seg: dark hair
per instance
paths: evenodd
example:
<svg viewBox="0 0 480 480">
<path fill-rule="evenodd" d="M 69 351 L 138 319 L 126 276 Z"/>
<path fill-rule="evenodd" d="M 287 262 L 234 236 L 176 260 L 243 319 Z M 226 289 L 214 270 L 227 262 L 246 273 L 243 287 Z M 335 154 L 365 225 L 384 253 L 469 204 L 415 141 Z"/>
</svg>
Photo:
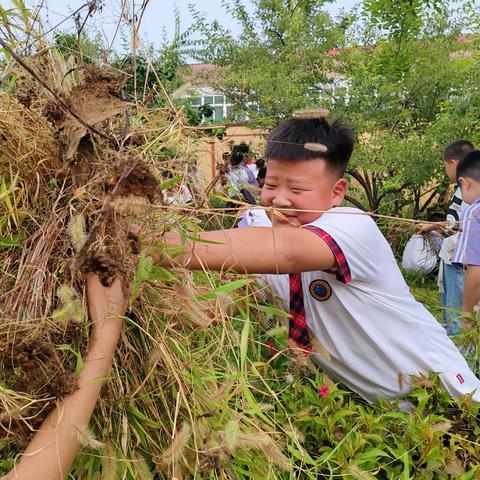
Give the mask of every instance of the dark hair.
<svg viewBox="0 0 480 480">
<path fill-rule="evenodd" d="M 433 212 L 435 213 L 431 213 L 428 218 L 428 221 L 435 222 L 440 222 L 444 220 L 445 215 L 441 213 L 437 212 Z"/>
<path fill-rule="evenodd" d="M 480 150 L 473 150 L 464 157 L 459 163 L 457 167 L 456 173 L 457 177 L 457 182 L 460 177 L 464 177 L 472 179 L 477 182 L 480 182 Z"/>
<path fill-rule="evenodd" d="M 246 143 L 241 143 L 241 144 L 233 146 L 232 151 L 230 157 L 230 164 L 233 166 L 237 166 L 241 163 L 247 159 L 249 152 L 249 147 Z"/>
<path fill-rule="evenodd" d="M 263 167 L 259 168 L 257 176 L 257 180 L 260 179 L 262 179 L 266 177 L 266 173 L 267 169 L 264 165 Z"/>
<path fill-rule="evenodd" d="M 324 118 L 293 118 L 281 123 L 272 131 L 267 140 L 267 147 L 265 157 L 269 159 L 289 161 L 315 159 L 321 158 L 325 160 L 330 168 L 338 172 L 340 177 L 344 174 L 351 156 L 355 142 L 355 136 L 350 123 L 343 119 L 337 119 L 330 123 Z M 304 148 L 307 143 L 316 144 L 320 147 L 326 147 L 326 151 Z"/>
<path fill-rule="evenodd" d="M 265 166 L 265 160 L 262 158 L 260 158 L 255 161 L 256 168 L 260 169 Z"/>
<path fill-rule="evenodd" d="M 444 153 L 444 161 L 448 161 L 454 159 L 461 161 L 465 156 L 468 153 L 475 149 L 473 143 L 467 140 L 458 140 L 451 143 L 445 148 Z"/>
</svg>

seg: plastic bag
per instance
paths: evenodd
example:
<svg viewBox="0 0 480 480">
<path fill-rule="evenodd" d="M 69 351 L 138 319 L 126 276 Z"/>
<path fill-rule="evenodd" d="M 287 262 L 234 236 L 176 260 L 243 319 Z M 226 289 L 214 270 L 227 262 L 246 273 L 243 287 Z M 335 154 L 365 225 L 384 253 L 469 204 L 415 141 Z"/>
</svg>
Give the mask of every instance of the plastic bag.
<svg viewBox="0 0 480 480">
<path fill-rule="evenodd" d="M 415 234 L 408 241 L 405 247 L 402 258 L 402 267 L 407 271 L 412 271 L 420 273 L 429 273 L 433 271 L 437 265 L 439 260 L 438 256 L 439 242 L 441 242 L 441 237 L 437 238 L 434 236 L 429 237 Z"/>
</svg>

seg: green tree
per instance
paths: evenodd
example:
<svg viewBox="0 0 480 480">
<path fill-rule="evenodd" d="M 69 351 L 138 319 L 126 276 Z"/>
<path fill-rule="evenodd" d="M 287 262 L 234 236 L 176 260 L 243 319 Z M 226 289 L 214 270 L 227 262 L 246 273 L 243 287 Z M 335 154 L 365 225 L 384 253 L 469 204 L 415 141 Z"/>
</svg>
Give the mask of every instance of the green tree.
<svg viewBox="0 0 480 480">
<path fill-rule="evenodd" d="M 458 137 L 478 138 L 478 122 L 474 119 L 478 112 L 472 105 L 465 106 L 465 99 L 470 98 L 476 87 L 474 79 L 478 79 L 478 44 L 475 38 L 462 35 L 465 25 L 465 12 L 456 12 L 445 2 L 417 1 L 367 0 L 364 4 L 356 39 L 342 56 L 344 68 L 342 72 L 349 80 L 348 102 L 337 102 L 337 108 L 353 120 L 359 134 L 360 144 L 354 155 L 349 172 L 363 189 L 363 198 L 349 199 L 367 210 L 398 214 L 405 205 L 414 205 L 410 213 L 416 217 L 425 212 L 438 201 L 440 193 L 445 192 L 446 182 L 441 159 L 443 146 Z"/>
<path fill-rule="evenodd" d="M 289 115 L 295 110 L 318 105 L 319 84 L 330 82 L 326 75 L 333 61 L 328 51 L 344 44 L 344 33 L 347 23 L 337 23 L 322 9 L 324 2 L 316 0 L 295 1 L 289 0 L 254 0 L 248 9 L 241 0 L 233 2 L 224 2 L 224 6 L 241 26 L 241 34 L 236 38 L 216 22 L 208 23 L 202 15 L 192 8 L 192 13 L 195 19 L 194 28 L 201 33 L 203 48 L 194 53 L 196 58 L 206 63 L 213 63 L 219 66 L 212 79 L 217 88 L 233 99 L 233 115 L 240 117 L 247 115 L 252 123 L 263 126 L 272 126 L 282 117 Z"/>
<path fill-rule="evenodd" d="M 447 186 L 441 159 L 443 145 L 459 137 L 478 139 L 479 44 L 477 35 L 465 35 L 479 23 L 478 13 L 471 4 L 463 4 L 457 11 L 445 0 L 365 0 L 359 8 L 334 21 L 323 9 L 324 3 L 316 1 L 254 0 L 249 9 L 239 0 L 225 6 L 241 26 L 241 34 L 236 39 L 216 22 L 209 23 L 195 10 L 195 26 L 202 34 L 203 47 L 198 58 L 219 65 L 214 77 L 218 89 L 234 99 L 234 113 L 247 116 L 254 125 L 269 127 L 299 108 L 326 107 L 353 120 L 359 139 L 348 173 L 355 179 L 349 200 L 364 210 L 400 214 L 405 206 L 413 206 L 407 214 L 418 217 L 434 207 Z"/>
<path fill-rule="evenodd" d="M 54 43 L 56 47 L 63 55 L 67 57 L 71 56 L 77 59 L 78 64 L 89 64 L 101 62 L 102 58 L 103 46 L 100 34 L 95 35 L 93 38 L 89 37 L 86 33 L 81 33 L 80 37 L 76 34 L 59 31 L 56 31 L 53 36 Z"/>
</svg>

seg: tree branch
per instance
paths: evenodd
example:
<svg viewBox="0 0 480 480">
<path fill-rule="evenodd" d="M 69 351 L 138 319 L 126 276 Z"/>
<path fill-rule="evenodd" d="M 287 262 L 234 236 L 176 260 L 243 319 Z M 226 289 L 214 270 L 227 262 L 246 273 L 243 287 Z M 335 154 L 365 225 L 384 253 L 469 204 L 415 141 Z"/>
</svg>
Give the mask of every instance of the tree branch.
<svg viewBox="0 0 480 480">
<path fill-rule="evenodd" d="M 362 203 L 353 197 L 349 196 L 350 195 L 345 195 L 344 199 L 349 202 L 356 206 L 358 208 L 365 212 L 368 211 Z"/>
<path fill-rule="evenodd" d="M 276 35 L 280 41 L 283 47 L 284 46 L 285 48 L 286 44 L 281 34 L 277 31 L 272 29 L 268 29 L 268 31 Z"/>
</svg>

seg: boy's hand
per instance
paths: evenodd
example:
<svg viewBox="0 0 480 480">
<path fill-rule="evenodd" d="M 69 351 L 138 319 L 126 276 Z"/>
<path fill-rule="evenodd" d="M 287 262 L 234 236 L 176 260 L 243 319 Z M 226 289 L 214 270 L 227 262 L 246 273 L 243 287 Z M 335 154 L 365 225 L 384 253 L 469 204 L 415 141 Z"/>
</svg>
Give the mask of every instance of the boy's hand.
<svg viewBox="0 0 480 480">
<path fill-rule="evenodd" d="M 420 233 L 425 233 L 433 231 L 437 231 L 441 232 L 443 231 L 445 226 L 445 222 L 439 222 L 431 223 L 433 222 L 429 223 L 425 223 L 419 224 L 417 226 L 417 231 Z"/>
<path fill-rule="evenodd" d="M 469 317 L 462 317 L 461 321 L 462 327 L 465 331 L 468 331 L 472 329 L 474 325 L 474 321 Z"/>
<path fill-rule="evenodd" d="M 135 238 L 139 239 L 141 231 L 141 227 L 139 225 L 135 224 L 131 224 L 129 227 L 129 235 L 130 235 Z"/>
<path fill-rule="evenodd" d="M 107 325 L 120 328 L 122 323 L 119 317 L 123 316 L 127 308 L 128 302 L 128 298 L 124 297 L 121 280 L 116 277 L 110 287 L 104 287 L 96 274 L 87 274 L 86 276 L 88 305 L 89 309 L 90 317 L 93 323 L 93 330 L 98 333 Z"/>
</svg>

